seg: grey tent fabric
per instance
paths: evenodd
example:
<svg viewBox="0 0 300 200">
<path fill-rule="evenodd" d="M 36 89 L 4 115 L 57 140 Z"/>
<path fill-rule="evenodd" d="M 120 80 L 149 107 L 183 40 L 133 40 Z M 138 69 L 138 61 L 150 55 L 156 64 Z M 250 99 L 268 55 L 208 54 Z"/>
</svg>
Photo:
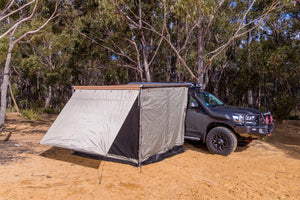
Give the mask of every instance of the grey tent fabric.
<svg viewBox="0 0 300 200">
<path fill-rule="evenodd" d="M 71 98 L 53 124 L 48 131 L 44 138 L 42 139 L 41 144 L 51 145 L 75 150 L 76 151 L 84 152 L 99 155 L 106 155 L 125 119 L 139 93 L 139 90 L 76 90 Z"/>
<path fill-rule="evenodd" d="M 187 103 L 187 88 L 173 87 L 167 88 L 150 88 L 142 90 L 141 101 L 141 147 L 141 157 L 142 161 L 147 160 L 151 156 L 155 154 L 160 154 L 166 152 L 171 149 L 175 146 L 183 145 L 184 141 L 184 127 L 185 111 Z"/>
<path fill-rule="evenodd" d="M 80 86 L 75 89 L 75 92 L 41 141 L 41 144 L 49 145 L 71 149 L 75 151 L 118 159 L 138 164 L 145 163 L 149 160 L 152 162 L 159 160 L 157 155 L 167 154 L 171 155 L 170 151 L 179 146 L 183 146 L 184 140 L 184 122 L 187 103 L 187 97 L 188 85 L 179 85 L 165 84 L 163 85 L 136 85 L 104 86 Z"/>
</svg>

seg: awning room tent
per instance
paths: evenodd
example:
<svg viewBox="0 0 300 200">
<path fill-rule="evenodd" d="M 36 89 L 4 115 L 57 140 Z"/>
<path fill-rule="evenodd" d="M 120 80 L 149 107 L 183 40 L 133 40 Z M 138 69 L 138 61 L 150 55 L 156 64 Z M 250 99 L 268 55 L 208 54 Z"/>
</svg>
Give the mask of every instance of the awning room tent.
<svg viewBox="0 0 300 200">
<path fill-rule="evenodd" d="M 128 84 L 130 85 L 107 86 L 74 86 L 75 91 L 72 96 L 50 128 L 40 143 L 74 150 L 75 151 L 103 157 L 115 159 L 132 163 L 136 165 L 142 165 L 158 161 L 166 157 L 183 151 L 184 137 L 184 122 L 187 103 L 187 99 L 188 85 L 182 84 Z"/>
</svg>

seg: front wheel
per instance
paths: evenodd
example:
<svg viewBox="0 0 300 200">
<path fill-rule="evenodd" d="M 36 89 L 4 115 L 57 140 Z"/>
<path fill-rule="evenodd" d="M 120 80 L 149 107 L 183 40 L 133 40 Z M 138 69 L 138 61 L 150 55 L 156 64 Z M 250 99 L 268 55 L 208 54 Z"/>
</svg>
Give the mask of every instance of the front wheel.
<svg viewBox="0 0 300 200">
<path fill-rule="evenodd" d="M 236 149 L 237 145 L 237 139 L 235 135 L 228 129 L 224 127 L 217 127 L 210 130 L 210 131 L 207 136 L 206 141 L 207 148 L 208 148 L 211 153 L 217 154 L 221 155 L 226 156 L 232 153 Z"/>
</svg>

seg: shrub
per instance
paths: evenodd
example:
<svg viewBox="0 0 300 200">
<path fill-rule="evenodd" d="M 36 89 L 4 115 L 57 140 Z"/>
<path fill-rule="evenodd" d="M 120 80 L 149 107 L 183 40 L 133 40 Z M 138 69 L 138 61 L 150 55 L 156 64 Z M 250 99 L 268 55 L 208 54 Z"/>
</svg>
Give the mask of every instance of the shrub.
<svg viewBox="0 0 300 200">
<path fill-rule="evenodd" d="M 40 115 L 41 114 L 40 111 L 31 109 L 27 109 L 29 110 L 22 110 L 21 112 L 23 117 L 30 120 L 41 120 Z"/>
</svg>

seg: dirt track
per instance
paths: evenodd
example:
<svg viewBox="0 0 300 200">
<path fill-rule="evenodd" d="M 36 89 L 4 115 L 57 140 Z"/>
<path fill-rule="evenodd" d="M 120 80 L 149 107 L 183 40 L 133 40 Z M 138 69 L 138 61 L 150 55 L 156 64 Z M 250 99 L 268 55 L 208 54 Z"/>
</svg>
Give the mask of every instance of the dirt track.
<svg viewBox="0 0 300 200">
<path fill-rule="evenodd" d="M 255 141 L 247 148 L 238 148 L 236 152 L 227 157 L 210 154 L 204 145 L 196 143 L 185 143 L 185 152 L 162 161 L 139 168 L 128 165 L 111 162 L 107 162 L 70 155 L 70 150 L 47 146 L 38 143 L 51 125 L 51 121 L 33 122 L 22 119 L 15 114 L 8 114 L 8 123 L 0 137 L 0 199 L 101 199 L 296 199 L 300 199 L 300 121 L 289 121 L 277 126 L 273 135 L 265 141 Z M 9 131 L 14 131 L 8 142 L 1 142 L 8 135 Z M 102 173 L 102 184 L 98 183 Z"/>
</svg>

